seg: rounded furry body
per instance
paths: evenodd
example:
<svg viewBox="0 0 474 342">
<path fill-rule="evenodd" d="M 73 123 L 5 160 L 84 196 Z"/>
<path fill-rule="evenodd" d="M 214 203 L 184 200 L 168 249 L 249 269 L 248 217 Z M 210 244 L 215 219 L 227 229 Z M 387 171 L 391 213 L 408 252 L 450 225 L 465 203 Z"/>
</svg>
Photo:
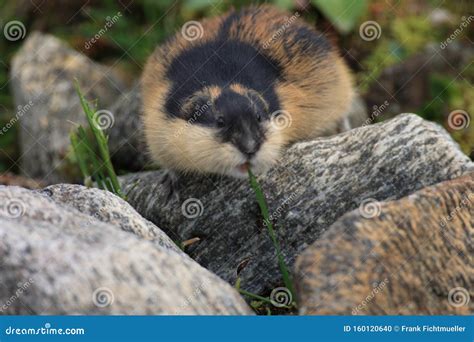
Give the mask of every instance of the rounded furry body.
<svg viewBox="0 0 474 342">
<path fill-rule="evenodd" d="M 290 143 L 309 139 L 335 132 L 350 104 L 353 95 L 350 73 L 336 50 L 325 37 L 303 21 L 298 15 L 281 11 L 271 6 L 263 5 L 230 12 L 221 16 L 194 23 L 197 37 L 189 37 L 183 29 L 154 51 L 146 63 L 142 78 L 142 88 L 145 134 L 152 158 L 161 166 L 175 171 L 226 174 L 236 176 L 246 176 L 248 167 L 257 173 L 264 172 L 277 160 L 284 147 Z"/>
</svg>

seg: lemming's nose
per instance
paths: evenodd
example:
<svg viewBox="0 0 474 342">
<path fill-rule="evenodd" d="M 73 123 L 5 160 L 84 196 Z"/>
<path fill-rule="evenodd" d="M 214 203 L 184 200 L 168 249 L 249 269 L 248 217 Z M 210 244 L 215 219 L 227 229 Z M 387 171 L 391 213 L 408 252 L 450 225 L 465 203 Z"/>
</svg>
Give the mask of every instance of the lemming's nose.
<svg viewBox="0 0 474 342">
<path fill-rule="evenodd" d="M 252 139 L 240 144 L 239 145 L 238 147 L 241 152 L 249 159 L 251 159 L 257 152 L 259 148 L 259 143 L 256 141 Z"/>
</svg>

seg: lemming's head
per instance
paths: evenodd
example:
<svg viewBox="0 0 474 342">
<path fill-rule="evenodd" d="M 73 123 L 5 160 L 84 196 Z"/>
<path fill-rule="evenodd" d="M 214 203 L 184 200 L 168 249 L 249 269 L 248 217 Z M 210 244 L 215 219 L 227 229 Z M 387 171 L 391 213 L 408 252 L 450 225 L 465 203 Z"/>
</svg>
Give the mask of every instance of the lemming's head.
<svg viewBox="0 0 474 342">
<path fill-rule="evenodd" d="M 215 86 L 206 87 L 195 92 L 186 98 L 181 105 L 179 119 L 184 121 L 186 126 L 177 142 L 184 150 L 184 157 L 189 158 L 190 168 L 199 171 L 230 175 L 238 177 L 246 177 L 249 166 L 256 173 L 265 172 L 278 156 L 281 146 L 279 134 L 279 130 L 274 128 L 271 123 L 272 114 L 269 102 L 264 95 L 255 90 L 234 83 L 228 87 L 222 88 Z"/>
</svg>

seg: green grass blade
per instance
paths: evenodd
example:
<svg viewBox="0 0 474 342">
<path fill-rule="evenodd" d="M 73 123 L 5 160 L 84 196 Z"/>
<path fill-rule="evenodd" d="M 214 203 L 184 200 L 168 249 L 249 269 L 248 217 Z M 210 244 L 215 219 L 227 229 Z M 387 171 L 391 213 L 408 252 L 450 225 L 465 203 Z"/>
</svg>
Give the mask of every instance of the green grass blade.
<svg viewBox="0 0 474 342">
<path fill-rule="evenodd" d="M 100 188 L 108 190 L 123 198 L 124 198 L 121 187 L 111 161 L 109 148 L 108 147 L 108 140 L 103 131 L 98 127 L 94 117 L 95 113 L 83 95 L 76 79 L 75 81 L 75 87 L 79 97 L 81 105 L 85 114 L 94 139 L 93 143 L 88 139 L 83 128 L 80 134 L 85 137 L 84 141 L 85 145 L 89 150 L 90 155 L 89 159 L 92 165 L 94 172 L 88 172 L 95 176 L 95 180 Z M 98 156 L 96 153 L 95 144 L 97 146 Z"/>
<path fill-rule="evenodd" d="M 257 300 L 259 300 L 266 303 L 271 304 L 273 305 L 271 299 L 267 297 L 260 296 L 256 294 L 246 291 L 242 289 L 238 289 L 238 290 L 241 294 Z"/>
<path fill-rule="evenodd" d="M 261 188 L 250 169 L 248 171 L 250 183 L 253 189 L 265 223 L 267 227 L 270 237 L 274 245 L 277 255 L 278 263 L 281 274 L 285 285 L 291 292 L 294 300 L 296 298 L 294 288 L 288 268 L 284 260 L 283 256 L 281 252 L 281 248 L 277 238 L 272 224 L 270 218 L 267 202 L 264 194 Z"/>
<path fill-rule="evenodd" d="M 82 147 L 82 142 L 79 140 L 77 132 L 71 132 L 70 137 L 72 147 L 77 161 L 82 174 L 83 174 L 84 179 L 86 179 L 91 176 L 90 175 L 87 165 L 87 161 L 85 160 L 84 155 L 81 151 Z"/>
</svg>

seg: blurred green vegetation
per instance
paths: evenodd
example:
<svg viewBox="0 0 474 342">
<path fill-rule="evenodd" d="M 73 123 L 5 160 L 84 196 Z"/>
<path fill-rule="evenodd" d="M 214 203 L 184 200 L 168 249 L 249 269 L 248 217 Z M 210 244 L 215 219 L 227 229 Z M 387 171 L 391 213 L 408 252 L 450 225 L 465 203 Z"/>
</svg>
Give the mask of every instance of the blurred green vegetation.
<svg viewBox="0 0 474 342">
<path fill-rule="evenodd" d="M 109 0 L 83 2 L 75 0 L 67 1 L 52 0 L 37 3 L 26 1 L 0 0 L 0 21 L 1 29 L 9 20 L 20 20 L 26 27 L 28 33 L 35 30 L 47 32 L 62 38 L 75 48 L 95 60 L 113 67 L 113 71 L 130 85 L 138 77 L 146 59 L 154 47 L 177 30 L 187 21 L 220 14 L 233 7 L 237 8 L 262 1 L 194 0 L 135 0 L 124 0 L 120 2 Z M 411 58 L 422 53 L 429 44 L 437 47 L 460 27 L 461 21 L 474 13 L 472 1 L 412 0 L 273 0 L 267 1 L 287 10 L 300 12 L 305 19 L 327 34 L 338 46 L 354 71 L 357 88 L 370 104 L 383 102 L 373 96 L 379 80 L 388 68 L 410 62 Z M 426 97 L 412 103 L 389 99 L 391 103 L 398 101 L 402 107 L 446 126 L 447 115 L 457 108 L 470 113 L 474 122 L 473 88 L 474 72 L 471 60 L 463 65 L 456 64 L 457 60 L 446 60 L 451 67 L 434 71 L 428 68 L 420 69 L 418 73 L 426 78 Z M 4 126 L 14 115 L 15 110 L 9 86 L 9 64 L 14 53 L 22 45 L 22 40 L 11 42 L 0 36 L 0 127 Z M 16 171 L 14 161 L 19 157 L 18 140 L 18 124 L 0 136 L 0 172 L 7 170 Z M 461 143 L 463 150 L 473 158 L 474 136 L 474 123 L 464 130 L 452 132 L 454 138 Z M 359 26 L 368 20 L 377 22 L 381 29 L 380 38 L 370 41 L 361 40 Z M 461 51 L 466 47 L 472 49 L 473 33 L 471 21 L 470 29 L 464 29 L 451 44 Z M 86 44 L 104 25 L 108 17 L 116 15 L 120 11 L 121 17 L 97 42 L 87 49 Z M 393 113 L 383 113 L 377 120 L 388 119 Z M 400 106 L 391 105 L 395 112 Z"/>
</svg>

